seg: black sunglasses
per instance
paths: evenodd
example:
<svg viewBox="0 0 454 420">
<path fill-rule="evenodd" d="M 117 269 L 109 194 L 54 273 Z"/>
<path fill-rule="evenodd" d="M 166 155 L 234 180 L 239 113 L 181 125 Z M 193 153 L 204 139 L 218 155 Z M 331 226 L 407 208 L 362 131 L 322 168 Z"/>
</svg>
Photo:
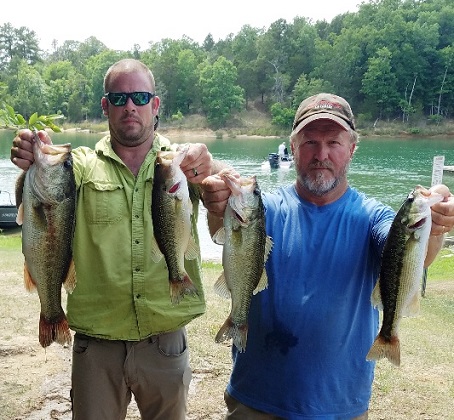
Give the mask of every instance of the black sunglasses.
<svg viewBox="0 0 454 420">
<path fill-rule="evenodd" d="M 124 106 L 129 97 L 135 105 L 139 106 L 143 106 L 149 103 L 152 98 L 157 95 L 153 93 L 147 92 L 129 92 L 131 93 L 122 92 L 112 93 L 114 92 L 109 92 L 104 95 L 109 101 L 112 105 L 117 106 Z"/>
</svg>

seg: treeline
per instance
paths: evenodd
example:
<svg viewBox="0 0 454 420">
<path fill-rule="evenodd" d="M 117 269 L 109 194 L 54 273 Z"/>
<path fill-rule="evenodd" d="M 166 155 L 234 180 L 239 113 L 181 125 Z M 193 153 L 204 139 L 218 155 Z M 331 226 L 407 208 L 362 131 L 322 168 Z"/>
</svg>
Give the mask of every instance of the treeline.
<svg viewBox="0 0 454 420">
<path fill-rule="evenodd" d="M 411 124 L 415 121 L 439 122 L 452 116 L 454 100 L 454 3 L 450 0 L 377 0 L 360 4 L 358 12 L 338 15 L 331 22 L 321 21 L 313 22 L 303 17 L 297 17 L 291 23 L 279 18 L 266 29 L 245 25 L 239 32 L 216 42 L 209 33 L 201 45 L 186 36 L 179 40 L 163 39 L 142 51 L 137 45 L 129 51 L 112 51 L 93 36 L 82 42 L 68 40 L 59 45 L 55 43 L 51 51 L 41 51 L 35 33 L 25 27 L 15 28 L 7 23 L 0 27 L 0 103 L 7 103 L 25 117 L 36 111 L 42 114 L 62 113 L 71 122 L 101 119 L 100 99 L 103 94 L 103 77 L 108 67 L 117 60 L 126 57 L 139 58 L 153 70 L 157 84 L 157 94 L 162 98 L 161 119 L 176 119 L 195 113 L 203 113 L 214 128 L 222 127 L 234 113 L 254 102 L 270 112 L 273 123 L 288 128 L 299 103 L 306 96 L 323 91 L 334 92 L 348 99 L 356 113 L 358 123 L 382 120 L 396 120 Z"/>
</svg>

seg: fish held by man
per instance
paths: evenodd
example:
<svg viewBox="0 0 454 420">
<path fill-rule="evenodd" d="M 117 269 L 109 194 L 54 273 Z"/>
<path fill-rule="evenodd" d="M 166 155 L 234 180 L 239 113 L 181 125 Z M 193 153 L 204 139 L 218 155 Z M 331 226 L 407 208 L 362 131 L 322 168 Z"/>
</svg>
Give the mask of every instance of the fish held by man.
<svg viewBox="0 0 454 420">
<path fill-rule="evenodd" d="M 373 305 L 383 311 L 382 326 L 371 348 L 366 356 L 367 360 L 378 360 L 382 358 L 388 358 L 390 362 L 400 367 L 400 342 L 398 336 L 398 326 L 403 316 L 416 316 L 419 311 L 419 305 L 420 287 L 431 227 L 431 205 L 444 200 L 442 195 L 428 190 L 421 186 L 417 186 L 408 196 L 394 218 L 383 252 L 379 279 L 373 291 L 371 299 Z"/>
<path fill-rule="evenodd" d="M 41 307 L 39 326 L 39 342 L 44 348 L 55 342 L 64 345 L 71 343 L 71 335 L 66 316 L 61 305 L 62 284 L 69 293 L 74 289 L 76 281 L 74 263 L 72 257 L 73 238 L 75 222 L 76 188 L 72 164 L 71 144 L 56 145 L 44 144 L 35 133 L 33 148 L 34 162 L 27 171 L 20 175 L 16 184 L 16 200 L 18 207 L 17 223 L 22 225 L 22 251 L 25 258 L 24 275 L 25 287 L 30 291 L 37 289 Z"/>
<path fill-rule="evenodd" d="M 193 211 L 186 177 L 179 166 L 187 153 L 188 146 L 177 152 L 158 152 L 156 161 L 152 195 L 152 213 L 154 234 L 157 245 L 152 247 L 152 258 L 156 263 L 164 256 L 169 274 L 170 299 L 173 304 L 178 304 L 185 295 L 197 295 L 198 291 L 185 269 L 185 259 L 195 259 L 199 256 L 198 247 L 191 234 L 191 216 Z"/>
<path fill-rule="evenodd" d="M 224 215 L 224 227 L 217 231 L 213 237 L 214 242 L 223 245 L 222 263 L 224 270 L 214 286 L 215 290 L 220 296 L 231 299 L 231 310 L 227 319 L 221 327 L 215 338 L 216 343 L 232 338 L 234 344 L 240 352 L 244 352 L 246 348 L 248 328 L 248 316 L 252 295 L 264 290 L 269 284 L 264 266 L 273 245 L 271 238 L 266 235 L 265 226 L 265 214 L 260 191 L 255 177 L 237 179 L 229 169 L 225 169 L 218 174 L 232 191 Z"/>
</svg>

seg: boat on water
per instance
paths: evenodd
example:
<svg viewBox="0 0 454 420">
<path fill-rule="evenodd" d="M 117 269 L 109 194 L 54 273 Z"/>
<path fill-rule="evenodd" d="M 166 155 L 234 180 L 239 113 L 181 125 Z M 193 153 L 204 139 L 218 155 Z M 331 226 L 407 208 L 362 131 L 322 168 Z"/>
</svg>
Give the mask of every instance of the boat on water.
<svg viewBox="0 0 454 420">
<path fill-rule="evenodd" d="M 16 222 L 17 212 L 17 208 L 12 202 L 10 193 L 6 191 L 0 191 L 0 194 L 8 194 L 9 198 L 9 204 L 0 204 L 0 229 L 7 229 L 14 228 L 20 226 Z"/>
<path fill-rule="evenodd" d="M 290 155 L 285 155 L 282 157 L 277 153 L 270 153 L 269 152 L 267 161 L 263 162 L 262 164 L 262 168 L 267 169 L 288 169 L 293 166 L 293 157 Z"/>
</svg>

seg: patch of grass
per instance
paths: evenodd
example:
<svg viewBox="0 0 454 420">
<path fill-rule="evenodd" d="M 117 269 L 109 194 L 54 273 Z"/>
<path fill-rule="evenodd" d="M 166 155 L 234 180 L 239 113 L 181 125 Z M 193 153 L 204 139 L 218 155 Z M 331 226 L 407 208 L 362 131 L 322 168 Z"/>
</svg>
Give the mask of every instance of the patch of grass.
<svg viewBox="0 0 454 420">
<path fill-rule="evenodd" d="M 443 248 L 437 256 L 436 260 L 432 264 L 428 269 L 428 278 L 432 281 L 446 280 L 450 280 L 454 278 L 454 250 L 450 248 Z"/>
<path fill-rule="evenodd" d="M 20 250 L 21 246 L 21 236 L 20 231 L 15 233 L 11 233 L 7 231 L 3 231 L 5 232 L 0 232 L 0 249 L 5 250 Z"/>
</svg>

